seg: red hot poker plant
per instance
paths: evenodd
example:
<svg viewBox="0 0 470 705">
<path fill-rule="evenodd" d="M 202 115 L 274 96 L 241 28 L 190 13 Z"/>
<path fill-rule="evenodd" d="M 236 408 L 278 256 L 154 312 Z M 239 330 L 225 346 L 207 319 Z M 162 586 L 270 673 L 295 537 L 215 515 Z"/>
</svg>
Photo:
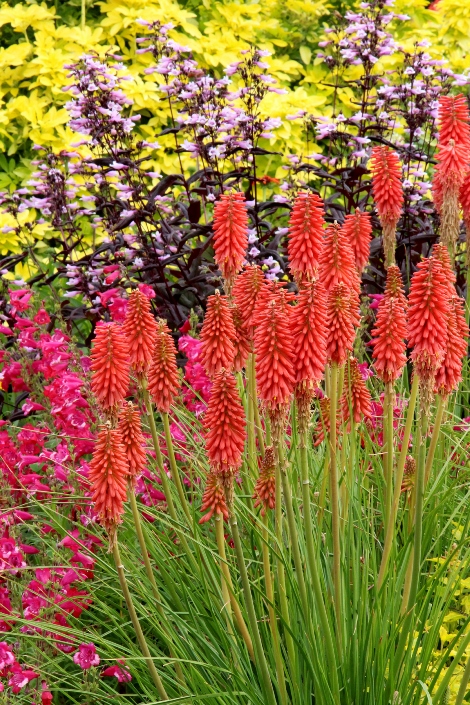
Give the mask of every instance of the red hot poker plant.
<svg viewBox="0 0 470 705">
<path fill-rule="evenodd" d="M 372 190 L 383 231 L 383 243 L 386 267 L 395 262 L 395 239 L 396 227 L 402 211 L 403 203 L 402 174 L 402 167 L 396 153 L 386 146 L 375 146 L 372 151 L 371 163 L 372 173 Z"/>
<path fill-rule="evenodd" d="M 245 257 L 248 244 L 248 216 L 243 193 L 228 193 L 222 195 L 214 208 L 214 246 L 215 260 L 221 271 L 225 282 L 226 292 L 230 294 L 235 278 L 242 266 Z"/>
<path fill-rule="evenodd" d="M 253 497 L 255 499 L 254 508 L 261 506 L 261 515 L 265 516 L 267 510 L 273 510 L 275 507 L 275 490 L 276 486 L 275 473 L 276 465 L 275 458 L 275 454 L 273 446 L 267 446 L 264 457 L 261 462 L 261 467 L 258 479 L 255 486 Z"/>
<path fill-rule="evenodd" d="M 447 397 L 450 393 L 456 389 L 461 380 L 462 367 L 464 359 L 467 353 L 467 347 L 468 329 L 465 318 L 464 308 L 465 302 L 455 294 L 450 300 L 449 313 L 447 323 L 447 336 L 445 352 L 442 363 L 437 371 L 435 381 L 435 391 L 443 397 Z"/>
<path fill-rule="evenodd" d="M 207 307 L 200 338 L 202 343 L 202 363 L 208 376 L 213 377 L 221 368 L 232 369 L 235 356 L 234 342 L 236 338 L 236 332 L 227 297 L 217 292 L 208 298 Z"/>
<path fill-rule="evenodd" d="M 455 144 L 460 144 L 470 148 L 470 140 L 469 111 L 466 97 L 462 93 L 455 96 L 441 96 L 439 100 L 439 112 L 438 116 L 439 136 L 439 143 L 446 146 L 452 139 Z"/>
<path fill-rule="evenodd" d="M 326 335 L 326 349 L 328 361 L 341 367 L 346 362 L 348 354 L 352 351 L 354 342 L 355 334 L 354 322 L 356 313 L 352 309 L 352 305 L 350 297 L 350 293 L 344 283 L 339 283 L 329 292 L 327 300 Z"/>
<path fill-rule="evenodd" d="M 148 374 L 148 389 L 159 412 L 164 414 L 168 414 L 174 399 L 178 392 L 180 382 L 176 359 L 176 348 L 168 327 L 165 321 L 160 319 L 157 325 L 157 330 L 151 365 Z"/>
<path fill-rule="evenodd" d="M 361 274 L 368 262 L 370 253 L 370 247 L 372 228 L 371 218 L 369 213 L 364 212 L 357 208 L 354 214 L 346 215 L 344 222 L 341 229 L 345 239 L 349 242 L 352 249 L 357 269 Z"/>
<path fill-rule="evenodd" d="M 153 349 L 157 328 L 157 324 L 155 319 L 150 310 L 150 302 L 147 296 L 138 290 L 131 292 L 129 299 L 127 312 L 122 331 L 129 347 L 129 357 L 131 365 L 139 375 L 142 375 L 147 369 L 151 361 Z"/>
<path fill-rule="evenodd" d="M 298 296 L 298 303 L 291 311 L 291 326 L 293 341 L 293 355 L 295 375 L 295 392 L 299 413 L 299 423 L 305 430 L 305 425 L 308 424 L 310 405 L 315 389 L 323 377 L 326 361 L 326 294 L 322 284 L 318 279 L 305 283 Z"/>
<path fill-rule="evenodd" d="M 131 401 L 122 406 L 119 418 L 118 429 L 121 435 L 121 441 L 126 453 L 128 465 L 129 477 L 129 482 L 133 485 L 146 466 L 146 452 L 145 439 L 143 435 L 142 430 L 139 411 L 134 406 Z"/>
<path fill-rule="evenodd" d="M 328 227 L 325 233 L 325 240 L 320 262 L 320 278 L 325 289 L 328 292 L 340 282 L 344 283 L 347 287 L 359 294 L 360 288 L 360 282 L 355 264 L 355 260 L 351 244 L 346 237 L 344 232 L 337 223 Z"/>
<path fill-rule="evenodd" d="M 92 373 L 91 388 L 103 410 L 114 412 L 124 399 L 129 387 L 129 349 L 121 328 L 115 323 L 105 323 L 97 326 L 91 354 L 92 363 L 91 367 Z"/>
<path fill-rule="evenodd" d="M 246 434 L 245 428 L 246 426 L 244 409 L 238 393 L 236 382 L 232 373 L 225 369 L 221 369 L 214 375 L 212 388 L 207 410 L 204 417 L 204 424 L 207 429 L 205 442 L 207 454 L 212 472 L 222 477 L 226 493 L 226 499 L 229 511 L 232 503 L 232 490 L 233 476 L 241 466 Z"/>
<path fill-rule="evenodd" d="M 357 359 L 351 356 L 349 363 L 348 375 L 345 384 L 345 389 L 341 399 L 341 407 L 343 420 L 348 422 L 348 432 L 350 429 L 351 419 L 354 424 L 360 423 L 363 417 L 370 418 L 371 414 L 371 395 L 361 375 Z"/>
<path fill-rule="evenodd" d="M 250 328 L 251 335 L 253 335 L 254 317 L 255 308 L 259 297 L 263 289 L 267 288 L 267 282 L 259 265 L 247 265 L 244 269 L 236 278 L 233 290 L 233 294 L 235 302 L 243 319 L 243 323 Z"/>
<path fill-rule="evenodd" d="M 290 270 L 299 287 L 304 280 L 310 280 L 316 275 L 323 245 L 324 206 L 322 201 L 317 195 L 310 192 L 300 192 L 295 199 L 289 222 L 288 257 Z"/>
<path fill-rule="evenodd" d="M 129 471 L 125 449 L 122 444 L 120 431 L 112 428 L 107 424 L 100 428 L 90 464 L 89 475 L 91 486 L 92 500 L 94 504 L 95 510 L 107 532 L 110 540 L 110 549 L 115 544 L 117 526 L 122 520 L 127 493 L 127 480 Z"/>
<path fill-rule="evenodd" d="M 407 322 L 406 318 L 407 302 L 404 292 L 400 270 L 396 265 L 391 265 L 387 271 L 387 277 L 384 298 L 380 301 L 377 313 L 376 325 L 372 332 L 373 337 L 372 341 L 374 365 L 378 377 L 385 383 L 395 382 L 399 377 L 406 363 L 406 347 L 405 340 L 407 333 Z"/>
</svg>

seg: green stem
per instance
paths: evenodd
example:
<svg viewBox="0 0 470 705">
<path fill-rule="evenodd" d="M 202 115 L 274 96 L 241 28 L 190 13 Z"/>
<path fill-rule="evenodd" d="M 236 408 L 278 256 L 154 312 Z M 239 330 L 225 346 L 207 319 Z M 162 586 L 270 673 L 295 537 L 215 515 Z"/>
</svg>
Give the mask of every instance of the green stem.
<svg viewBox="0 0 470 705">
<path fill-rule="evenodd" d="M 251 659 L 254 663 L 255 659 L 252 641 L 244 620 L 237 600 L 234 594 L 230 571 L 226 558 L 224 528 L 223 521 L 218 514 L 215 521 L 216 527 L 216 537 L 220 561 L 219 560 L 222 577 L 222 593 L 225 607 L 230 624 L 232 617 L 232 610 L 239 630 L 245 643 Z"/>
<path fill-rule="evenodd" d="M 308 600 L 304 577 L 304 570 L 300 554 L 299 543 L 299 539 L 297 531 L 295 517 L 293 509 L 292 496 L 289 481 L 284 467 L 281 467 L 281 474 L 286 513 L 290 537 L 290 542 L 295 569 L 297 576 L 297 580 L 302 608 L 305 616 L 309 614 Z M 284 466 L 284 457 L 282 452 L 280 461 Z"/>
<path fill-rule="evenodd" d="M 345 502 L 343 508 L 343 520 L 345 524 L 348 518 L 349 506 L 351 493 L 354 486 L 354 474 L 356 454 L 356 425 L 353 419 L 351 417 L 351 425 L 350 430 L 345 436 L 343 443 L 344 447 L 346 444 L 346 440 L 348 440 L 348 444 L 349 456 L 346 465 L 346 477 L 347 491 L 345 495 Z"/>
<path fill-rule="evenodd" d="M 336 420 L 337 410 L 337 395 L 338 367 L 336 363 L 332 363 L 331 368 L 330 389 L 331 393 L 330 400 L 330 430 L 329 434 L 330 448 L 330 493 L 332 517 L 333 551 L 333 574 L 334 596 L 337 636 L 339 650 L 341 651 L 342 638 L 341 629 L 342 604 L 341 589 L 341 556 L 340 533 L 340 514 L 336 452 L 337 448 Z"/>
<path fill-rule="evenodd" d="M 288 701 L 285 679 L 284 668 L 280 644 L 278 626 L 274 606 L 274 595 L 270 563 L 269 541 L 268 530 L 268 516 L 266 513 L 262 519 L 263 523 L 262 536 L 263 544 L 262 548 L 263 558 L 263 564 L 266 594 L 268 605 L 269 620 L 273 646 L 274 657 L 279 690 L 282 705 L 287 705 Z"/>
<path fill-rule="evenodd" d="M 389 525 L 392 509 L 393 487 L 393 470 L 394 452 L 393 435 L 393 410 L 394 394 L 393 383 L 389 382 L 386 385 L 384 401 L 385 431 L 386 450 L 385 457 L 385 470 L 384 474 L 385 484 L 385 504 L 384 519 L 385 533 Z"/>
<path fill-rule="evenodd" d="M 414 540 L 411 554 L 409 560 L 412 566 L 411 571 L 411 576 L 409 582 L 409 593 L 407 603 L 407 610 L 400 637 L 397 650 L 397 659 L 402 658 L 411 629 L 411 622 L 419 586 L 419 579 L 421 564 L 424 493 L 424 484 L 426 449 L 426 441 L 429 418 L 427 411 L 425 410 L 421 412 L 421 417 L 418 426 L 417 442 L 418 448 L 418 464 L 416 476 L 415 491 L 416 498 L 414 516 Z"/>
<path fill-rule="evenodd" d="M 248 617 L 255 649 L 257 666 L 259 670 L 264 686 L 266 701 L 266 705 L 277 705 L 272 683 L 262 643 L 257 620 L 248 576 L 236 517 L 231 506 L 230 510 L 230 523 L 237 561 L 243 588 Z"/>
<path fill-rule="evenodd" d="M 323 597 L 323 593 L 320 578 L 320 570 L 317 563 L 311 511 L 310 488 L 307 441 L 308 435 L 306 431 L 300 431 L 300 456 L 302 481 L 303 511 L 305 530 L 308 569 L 313 589 L 316 604 L 325 641 L 330 670 L 330 675 L 333 681 L 333 692 L 335 696 L 335 701 L 339 703 L 339 690 L 334 645 L 327 613 Z"/>
<path fill-rule="evenodd" d="M 437 445 L 440 434 L 442 421 L 446 405 L 447 399 L 439 394 L 437 401 L 437 407 L 434 425 L 431 439 L 426 460 L 425 471 L 425 488 L 429 481 Z"/>
<path fill-rule="evenodd" d="M 121 588 L 140 648 L 143 655 L 146 661 L 150 674 L 158 692 L 161 700 L 165 701 L 169 699 L 151 656 L 136 612 L 134 607 L 121 560 L 117 539 L 116 540 L 113 547 L 113 554 Z"/>
<path fill-rule="evenodd" d="M 264 457 L 265 451 L 265 446 L 258 404 L 256 384 L 256 373 L 255 354 L 252 353 L 250 363 L 252 367 L 250 376 L 251 386 L 250 392 L 253 400 L 254 420 L 254 424 L 261 456 Z"/>
<path fill-rule="evenodd" d="M 137 504 L 134 489 L 130 487 L 129 492 L 129 496 L 135 528 L 138 539 L 147 576 L 150 581 L 154 598 L 155 598 L 157 610 L 162 620 L 166 621 L 166 616 L 162 604 L 161 597 L 155 579 L 154 572 L 151 565 L 140 519 L 140 513 Z M 164 633 L 171 657 L 174 661 L 175 669 L 178 679 L 182 685 L 186 685 L 180 663 L 176 660 L 175 651 L 171 637 L 166 627 L 162 624 L 162 629 Z"/>
<path fill-rule="evenodd" d="M 395 480 L 390 519 L 387 528 L 378 579 L 378 589 L 380 590 L 383 584 L 392 548 L 395 531 L 395 526 L 397 517 L 405 464 L 406 460 L 416 404 L 418 389 L 418 378 L 415 374 L 412 385 L 407 411 L 407 416 L 403 435 L 401 452 L 398 461 Z"/>
<path fill-rule="evenodd" d="M 171 434 L 169 417 L 168 413 L 161 413 L 164 427 L 165 438 L 168 454 L 170 467 L 172 478 L 176 488 L 180 500 L 180 504 L 190 523 L 192 522 L 192 518 L 187 499 L 181 480 L 178 467 L 176 463 L 172 438 Z"/>
</svg>

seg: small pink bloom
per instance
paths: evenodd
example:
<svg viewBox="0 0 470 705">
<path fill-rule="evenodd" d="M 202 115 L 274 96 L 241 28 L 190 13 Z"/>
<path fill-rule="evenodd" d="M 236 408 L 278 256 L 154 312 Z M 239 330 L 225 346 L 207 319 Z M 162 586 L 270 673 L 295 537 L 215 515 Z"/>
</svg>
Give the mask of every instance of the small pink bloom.
<svg viewBox="0 0 470 705">
<path fill-rule="evenodd" d="M 51 319 L 47 312 L 44 308 L 41 308 L 34 317 L 33 321 L 39 325 L 44 325 L 49 323 Z"/>
<path fill-rule="evenodd" d="M 96 651 L 96 646 L 92 643 L 82 643 L 79 647 L 77 652 L 73 655 L 73 661 L 78 665 L 84 670 L 88 670 L 90 668 L 94 666 L 98 666 L 100 662 L 100 658 Z"/>
</svg>

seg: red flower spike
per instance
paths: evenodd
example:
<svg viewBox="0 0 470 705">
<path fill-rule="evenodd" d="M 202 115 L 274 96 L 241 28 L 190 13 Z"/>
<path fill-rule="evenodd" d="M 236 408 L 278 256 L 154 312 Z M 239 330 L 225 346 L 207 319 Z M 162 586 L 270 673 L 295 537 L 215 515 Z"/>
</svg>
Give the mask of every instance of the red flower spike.
<svg viewBox="0 0 470 705">
<path fill-rule="evenodd" d="M 204 424 L 207 429 L 206 438 L 206 446 L 207 454 L 212 471 L 217 474 L 232 475 L 241 467 L 245 440 L 245 417 L 244 408 L 240 399 L 235 379 L 232 373 L 226 369 L 222 369 L 215 374 L 208 407 L 204 417 Z"/>
<path fill-rule="evenodd" d="M 466 235 L 466 266 L 470 267 L 470 172 L 469 170 L 460 189 L 459 196 L 460 204 L 462 209 Z"/>
<path fill-rule="evenodd" d="M 261 515 L 265 516 L 267 510 L 274 510 L 275 506 L 275 456 L 273 446 L 268 446 L 265 450 L 265 454 L 261 464 L 261 468 L 259 476 L 254 489 L 253 499 L 255 499 L 254 508 L 261 506 Z"/>
<path fill-rule="evenodd" d="M 244 261 L 248 244 L 248 217 L 244 195 L 240 193 L 228 193 L 221 196 L 214 208 L 214 246 L 215 260 L 221 271 L 226 284 L 228 294 L 232 287 L 234 279 L 240 270 Z"/>
<path fill-rule="evenodd" d="M 402 166 L 397 154 L 388 147 L 384 146 L 377 146 L 373 148 L 371 157 L 372 161 L 372 190 L 378 213 L 382 225 L 387 224 L 396 225 L 400 217 L 403 204 L 402 175 Z"/>
<path fill-rule="evenodd" d="M 229 518 L 229 514 L 225 498 L 224 488 L 221 476 L 212 472 L 207 477 L 205 490 L 202 499 L 201 511 L 209 510 L 199 521 L 199 525 L 209 521 L 214 515 L 221 515 L 227 522 Z"/>
<path fill-rule="evenodd" d="M 157 330 L 152 360 L 148 374 L 148 389 L 157 408 L 160 413 L 169 413 L 172 404 L 180 386 L 180 380 L 176 360 L 176 348 L 168 327 L 165 321 L 161 319 L 157 323 Z"/>
<path fill-rule="evenodd" d="M 235 330 L 235 338 L 234 343 L 235 355 L 233 365 L 233 372 L 240 372 L 245 366 L 249 355 L 252 351 L 252 342 L 249 328 L 243 322 L 243 317 L 239 308 L 236 305 L 232 310 L 233 321 Z"/>
<path fill-rule="evenodd" d="M 142 430 L 140 416 L 138 411 L 130 401 L 122 407 L 119 418 L 118 429 L 121 435 L 121 441 L 126 453 L 129 472 L 129 480 L 133 484 L 146 466 L 146 445 Z"/>
<path fill-rule="evenodd" d="M 470 155 L 470 151 L 468 147 L 456 144 L 451 140 L 449 144 L 445 145 L 439 145 L 436 157 L 438 164 L 436 171 L 438 177 L 439 185 L 442 190 L 442 200 L 446 195 L 450 191 L 457 193 L 463 184 L 468 167 L 468 163 Z"/>
<path fill-rule="evenodd" d="M 339 283 L 328 293 L 326 326 L 327 334 L 326 338 L 327 348 L 327 360 L 340 366 L 343 365 L 353 348 L 355 335 L 354 322 L 354 313 L 351 301 L 351 292 L 343 283 Z"/>
<path fill-rule="evenodd" d="M 89 478 L 91 485 L 92 502 L 98 515 L 110 538 L 110 546 L 114 544 L 117 525 L 121 523 L 127 494 L 127 479 L 129 472 L 125 450 L 122 444 L 119 429 L 112 430 L 108 424 L 100 428 L 89 469 Z"/>
<path fill-rule="evenodd" d="M 268 283 L 261 269 L 258 265 L 249 265 L 236 277 L 233 289 L 233 293 L 234 299 L 242 317 L 244 325 L 248 326 L 252 329 L 254 323 L 253 318 L 258 298 L 263 290 L 268 287 Z M 250 334 L 253 335 L 253 330 Z"/>
<path fill-rule="evenodd" d="M 296 387 L 306 385 L 313 390 L 322 380 L 326 363 L 326 294 L 322 284 L 318 279 L 305 283 L 298 296 L 298 304 L 291 310 L 290 323 L 293 340 L 293 353 Z"/>
<path fill-rule="evenodd" d="M 385 383 L 397 381 L 406 363 L 406 347 L 405 340 L 407 333 L 407 321 L 406 317 L 407 301 L 404 293 L 402 280 L 399 268 L 393 265 L 388 268 L 386 286 L 384 296 L 379 303 L 375 327 L 372 332 L 373 337 L 372 341 L 373 351 L 374 367 L 379 378 Z"/>
<path fill-rule="evenodd" d="M 363 417 L 370 418 L 371 414 L 371 395 L 360 372 L 357 359 L 352 356 L 349 361 L 348 374 L 345 381 L 345 388 L 341 400 L 341 408 L 343 420 L 348 422 L 348 432 L 350 429 L 351 417 L 354 423 L 360 423 Z"/>
<path fill-rule="evenodd" d="M 211 377 L 222 368 L 232 369 L 235 356 L 234 342 L 236 338 L 236 332 L 227 297 L 217 292 L 208 298 L 206 313 L 200 337 L 202 343 L 201 350 L 201 360 L 207 375 Z"/>
<path fill-rule="evenodd" d="M 423 401 L 426 406 L 430 401 L 435 375 L 442 362 L 446 350 L 447 334 L 447 321 L 449 313 L 449 290 L 445 275 L 445 270 L 439 260 L 433 256 L 420 262 L 412 278 L 409 297 L 408 332 L 408 344 L 413 349 L 412 356 L 415 372 L 419 376 L 423 394 Z"/>
<path fill-rule="evenodd" d="M 467 353 L 468 343 L 468 328 L 466 323 L 464 310 L 465 302 L 455 294 L 450 301 L 450 309 L 447 324 L 447 335 L 446 348 L 442 363 L 437 371 L 435 379 L 435 391 L 445 397 L 458 387 L 461 377 L 463 361 Z"/>
<path fill-rule="evenodd" d="M 371 218 L 369 213 L 364 212 L 357 208 L 354 214 L 346 215 L 342 228 L 342 233 L 346 240 L 350 243 L 353 253 L 357 269 L 361 274 L 368 262 L 370 253 L 370 247 L 372 228 Z"/>
<path fill-rule="evenodd" d="M 339 225 L 335 222 L 334 224 L 328 227 L 325 233 L 324 247 L 321 255 L 320 264 L 320 278 L 327 293 L 332 289 L 340 282 L 359 293 L 360 289 L 360 282 L 355 264 L 355 260 L 351 244 L 345 236 Z"/>
<path fill-rule="evenodd" d="M 269 301 L 264 310 L 260 311 L 255 336 L 256 370 L 256 378 L 259 397 L 270 413 L 283 409 L 289 405 L 295 382 L 292 333 L 289 318 L 289 307 L 281 291 L 278 296 Z"/>
<path fill-rule="evenodd" d="M 122 331 L 127 341 L 129 348 L 129 356 L 131 365 L 138 373 L 142 374 L 148 367 L 151 362 L 157 327 L 156 321 L 150 310 L 150 301 L 147 296 L 138 290 L 134 290 L 129 297 L 128 307 L 126 317 L 122 327 Z"/>
<path fill-rule="evenodd" d="M 402 176 L 402 167 L 397 155 L 390 148 L 383 146 L 377 146 L 372 149 L 372 190 L 382 228 L 383 246 L 386 266 L 393 264 L 395 256 L 396 226 L 401 214 L 404 200 L 401 180 Z"/>
<path fill-rule="evenodd" d="M 464 95 L 460 94 L 454 96 L 441 96 L 439 100 L 438 122 L 439 130 L 439 145 L 447 145 L 451 139 L 457 144 L 470 148 L 470 140 L 469 113 L 467 101 Z"/>
<path fill-rule="evenodd" d="M 120 327 L 115 323 L 105 323 L 97 326 L 91 354 L 92 363 L 91 368 L 93 373 L 91 383 L 92 390 L 101 406 L 105 410 L 114 408 L 122 402 L 128 390 L 129 384 L 129 352 L 126 340 Z"/>
<path fill-rule="evenodd" d="M 305 280 L 311 280 L 317 273 L 321 252 L 323 247 L 324 203 L 317 195 L 310 192 L 299 192 L 294 202 L 289 221 L 288 252 L 289 268 L 299 286 Z"/>
</svg>

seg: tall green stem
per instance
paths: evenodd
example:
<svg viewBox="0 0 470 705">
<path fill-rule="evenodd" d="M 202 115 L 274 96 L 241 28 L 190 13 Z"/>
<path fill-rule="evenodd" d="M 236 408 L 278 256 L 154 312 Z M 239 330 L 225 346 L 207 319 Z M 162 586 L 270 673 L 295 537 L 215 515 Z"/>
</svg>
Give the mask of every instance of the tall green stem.
<svg viewBox="0 0 470 705">
<path fill-rule="evenodd" d="M 251 372 L 250 376 L 251 384 L 250 392 L 253 400 L 254 424 L 260 452 L 262 457 L 264 457 L 265 449 L 265 445 L 258 404 L 256 384 L 256 361 L 255 354 L 252 354 L 250 360 L 251 368 Z"/>
<path fill-rule="evenodd" d="M 315 546 L 311 511 L 310 484 L 308 462 L 308 452 L 307 443 L 308 435 L 306 431 L 300 431 L 300 454 L 303 504 L 303 515 L 304 519 L 308 567 L 316 604 L 325 641 L 331 676 L 333 683 L 333 691 L 336 702 L 339 702 L 339 688 L 334 647 L 330 626 L 324 600 L 320 577 L 320 570 L 317 561 Z"/>
<path fill-rule="evenodd" d="M 385 482 L 385 503 L 384 520 L 385 530 L 386 532 L 390 521 L 392 509 L 393 487 L 393 463 L 394 465 L 393 420 L 394 392 L 392 381 L 386 384 L 384 403 L 385 429 L 386 450 L 385 457 L 385 470 L 384 474 Z"/>
<path fill-rule="evenodd" d="M 397 517 L 405 464 L 408 451 L 409 442 L 413 423 L 418 391 L 418 379 L 416 375 L 413 380 L 407 411 L 407 416 L 403 435 L 401 451 L 397 465 L 390 519 L 387 527 L 382 557 L 378 579 L 378 590 L 382 587 L 386 572 L 393 544 L 393 540 L 395 533 L 395 526 Z"/>
<path fill-rule="evenodd" d="M 331 367 L 330 390 L 330 430 L 329 434 L 330 448 L 330 493 L 332 517 L 333 551 L 333 574 L 334 598 L 338 646 L 341 653 L 342 636 L 341 631 L 342 604 L 341 587 L 341 556 L 340 533 L 340 517 L 339 494 L 337 467 L 337 435 L 336 431 L 337 399 L 338 365 L 333 362 Z"/>
<path fill-rule="evenodd" d="M 266 512 L 263 518 L 262 538 L 263 542 L 262 550 L 263 556 L 263 564 L 266 594 L 268 605 L 269 620 L 273 646 L 274 657 L 276 668 L 276 672 L 281 702 L 283 705 L 287 705 L 288 701 L 285 679 L 284 668 L 280 644 L 279 633 L 274 605 L 274 593 L 271 574 L 268 527 L 268 516 Z"/>
<path fill-rule="evenodd" d="M 419 584 L 419 578 L 421 565 L 424 492 L 425 466 L 426 450 L 426 441 L 428 425 L 429 421 L 428 410 L 421 411 L 421 416 L 418 428 L 417 440 L 418 448 L 418 464 L 416 476 L 415 491 L 414 536 L 412 551 L 409 559 L 412 567 L 411 570 L 409 585 L 409 593 L 407 603 L 407 612 L 403 625 L 397 650 L 397 659 L 401 659 L 405 649 L 407 640 L 411 631 L 411 622 L 414 610 Z"/>
<path fill-rule="evenodd" d="M 190 523 L 192 520 L 191 513 L 188 504 L 187 498 L 181 480 L 175 457 L 173 443 L 171 434 L 169 417 L 168 413 L 162 413 L 162 417 L 164 428 L 165 438 L 168 454 L 171 473 L 180 500 L 180 504 Z"/>
<path fill-rule="evenodd" d="M 169 699 L 153 661 L 135 609 L 132 600 L 125 575 L 120 555 L 117 538 L 112 549 L 121 588 L 140 648 L 145 659 L 151 676 L 161 700 L 165 701 Z"/>
<path fill-rule="evenodd" d="M 230 622 L 232 618 L 232 609 L 239 630 L 243 638 L 251 659 L 254 663 L 255 660 L 252 640 L 250 636 L 234 593 L 229 567 L 226 559 L 224 530 L 223 521 L 218 514 L 216 518 L 216 537 L 220 561 L 219 561 L 222 577 L 222 593 L 224 601 L 224 605 Z"/>
<path fill-rule="evenodd" d="M 247 413 L 247 428 L 248 450 L 248 460 L 250 471 L 253 477 L 257 475 L 256 450 L 256 442 L 254 414 L 254 409 L 255 399 L 253 394 L 254 372 L 254 354 L 250 354 L 248 359 L 246 368 L 247 382 L 247 396 L 248 400 Z"/>
<path fill-rule="evenodd" d="M 236 517 L 233 511 L 233 507 L 230 507 L 230 525 L 235 548 L 235 551 L 243 589 L 249 622 L 255 649 L 256 661 L 264 686 L 264 691 L 266 699 L 266 705 L 277 705 L 272 683 L 261 639 L 248 576 Z"/>
<path fill-rule="evenodd" d="M 140 518 L 140 513 L 137 504 L 134 490 L 131 486 L 129 490 L 129 496 L 135 528 L 141 551 L 147 576 L 151 584 L 152 592 L 156 602 L 156 607 L 159 614 L 163 621 L 166 621 L 166 616 L 161 602 L 161 598 L 150 561 L 144 535 L 142 529 Z M 170 656 L 174 659 L 175 670 L 179 681 L 184 685 L 185 682 L 180 663 L 176 660 L 175 651 L 172 640 L 167 628 L 162 623 L 162 628 L 164 632 L 165 638 L 170 652 Z"/>
<path fill-rule="evenodd" d="M 434 425 L 425 465 L 425 488 L 427 485 L 430 477 L 436 449 L 440 434 L 442 421 L 446 405 L 447 399 L 439 394 L 437 400 L 437 407 Z"/>
</svg>

